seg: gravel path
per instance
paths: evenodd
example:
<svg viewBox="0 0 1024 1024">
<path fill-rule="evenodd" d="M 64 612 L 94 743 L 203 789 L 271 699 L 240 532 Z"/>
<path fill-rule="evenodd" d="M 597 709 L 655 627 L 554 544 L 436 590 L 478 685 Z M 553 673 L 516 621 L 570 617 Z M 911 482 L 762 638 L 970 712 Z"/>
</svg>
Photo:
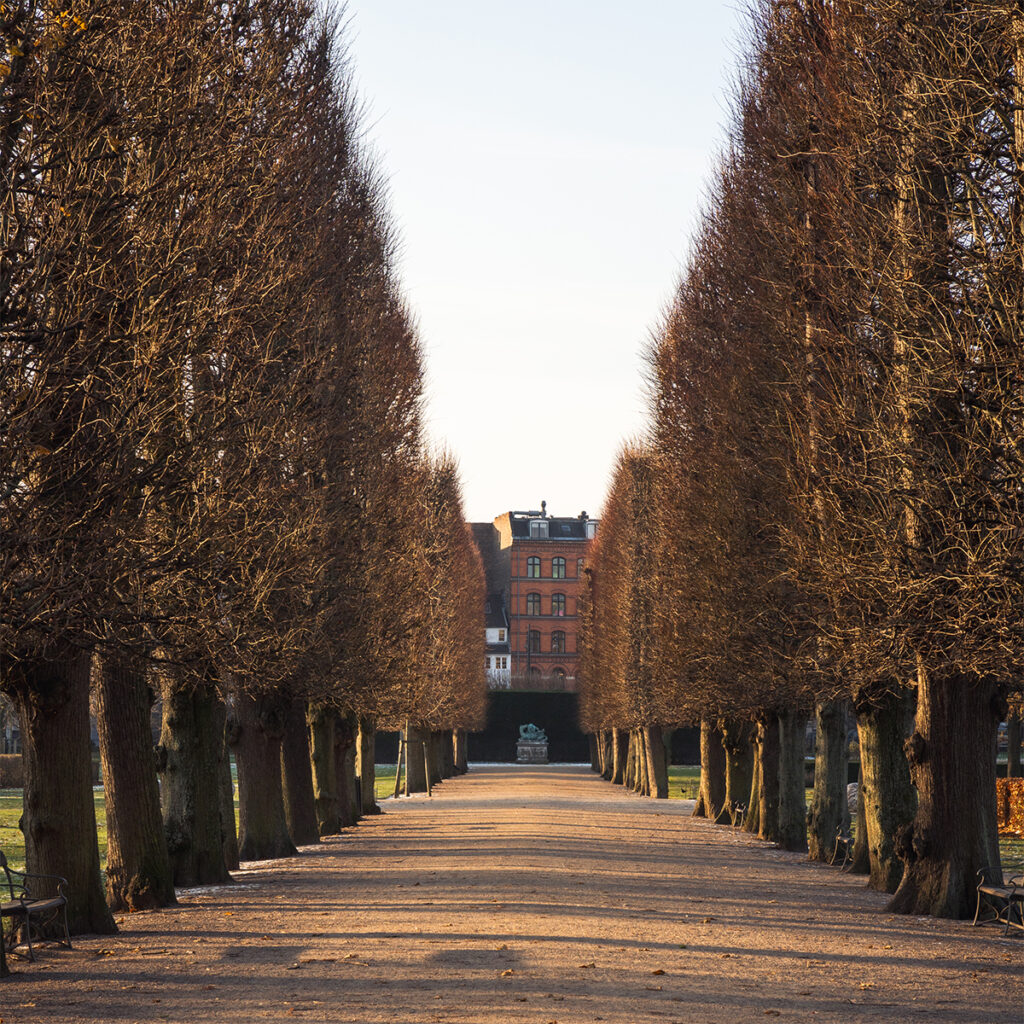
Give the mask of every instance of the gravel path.
<svg viewBox="0 0 1024 1024">
<path fill-rule="evenodd" d="M 183 893 L 180 907 L 123 918 L 119 936 L 77 939 L 74 951 L 46 947 L 35 965 L 15 960 L 16 977 L 0 985 L 1 1022 L 219 1022 L 293 1021 L 509 1024 L 680 1022 L 684 1024 L 743 1024 L 768 1018 L 799 1022 L 904 1021 L 1009 1024 L 1024 1023 L 1024 939 L 1004 939 L 995 927 L 886 915 L 883 896 L 864 890 L 862 881 L 776 850 L 735 831 L 690 818 L 691 801 L 648 801 L 613 787 L 581 767 L 480 767 L 435 789 L 435 797 L 384 802 L 385 813 L 286 862 L 247 865 L 235 887 Z"/>
</svg>

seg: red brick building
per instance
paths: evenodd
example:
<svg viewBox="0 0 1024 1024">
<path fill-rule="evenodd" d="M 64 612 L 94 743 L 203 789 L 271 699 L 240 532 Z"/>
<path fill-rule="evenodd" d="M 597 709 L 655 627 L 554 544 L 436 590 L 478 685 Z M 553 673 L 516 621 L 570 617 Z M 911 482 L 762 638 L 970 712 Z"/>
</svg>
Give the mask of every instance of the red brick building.
<svg viewBox="0 0 1024 1024">
<path fill-rule="evenodd" d="M 541 511 L 510 511 L 496 518 L 492 523 L 471 524 L 484 561 L 488 593 L 503 596 L 508 626 L 508 639 L 511 662 L 511 688 L 519 689 L 574 690 L 578 655 L 578 596 L 587 544 L 596 534 L 598 523 L 584 512 L 575 518 L 550 517 L 543 502 Z"/>
</svg>

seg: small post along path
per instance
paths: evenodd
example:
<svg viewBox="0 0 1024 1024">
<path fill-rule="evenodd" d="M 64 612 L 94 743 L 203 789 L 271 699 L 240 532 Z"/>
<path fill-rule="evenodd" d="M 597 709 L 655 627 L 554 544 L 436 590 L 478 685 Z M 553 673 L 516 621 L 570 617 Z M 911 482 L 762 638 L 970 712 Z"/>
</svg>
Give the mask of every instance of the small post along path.
<svg viewBox="0 0 1024 1024">
<path fill-rule="evenodd" d="M 689 817 L 692 801 L 649 801 L 612 786 L 582 767 L 479 767 L 436 788 L 433 796 L 384 802 L 385 813 L 288 860 L 246 865 L 236 887 L 183 893 L 180 907 L 123 918 L 119 936 L 76 939 L 74 950 L 50 950 L 0 990 L 0 1018 L 8 1022 L 245 1022 L 272 1021 L 504 1024 L 681 1022 L 685 1024 L 745 1024 L 767 1020 L 845 1024 L 851 1021 L 1005 1024 L 1021 1020 L 1024 1003 L 1024 943 L 966 923 L 885 915 L 885 896 L 865 890 L 863 880 L 771 848 L 744 834 Z"/>
</svg>

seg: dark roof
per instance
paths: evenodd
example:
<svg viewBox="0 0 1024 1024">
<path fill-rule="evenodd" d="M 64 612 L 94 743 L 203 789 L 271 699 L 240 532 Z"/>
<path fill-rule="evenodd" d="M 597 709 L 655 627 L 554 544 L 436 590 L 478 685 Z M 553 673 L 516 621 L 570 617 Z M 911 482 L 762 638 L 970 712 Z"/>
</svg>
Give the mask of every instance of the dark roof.
<svg viewBox="0 0 1024 1024">
<path fill-rule="evenodd" d="M 499 643 L 485 644 L 487 654 L 509 654 L 510 650 L 508 642 L 504 643 Z"/>
<path fill-rule="evenodd" d="M 563 539 L 576 539 L 583 540 L 587 539 L 586 525 L 587 521 L 577 517 L 547 517 L 548 529 L 548 539 L 554 540 Z M 513 539 L 530 539 L 530 519 L 537 519 L 541 516 L 532 516 L 522 513 L 513 513 L 510 523 Z"/>
<path fill-rule="evenodd" d="M 487 594 L 485 605 L 485 628 L 508 628 L 508 620 L 505 612 L 503 595 L 499 593 Z"/>
</svg>

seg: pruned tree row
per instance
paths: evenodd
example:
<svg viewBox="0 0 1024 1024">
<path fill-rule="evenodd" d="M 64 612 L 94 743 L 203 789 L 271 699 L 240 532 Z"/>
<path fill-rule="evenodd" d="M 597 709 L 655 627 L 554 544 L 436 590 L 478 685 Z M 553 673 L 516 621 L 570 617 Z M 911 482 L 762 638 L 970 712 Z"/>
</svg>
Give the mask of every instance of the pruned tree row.
<svg viewBox="0 0 1024 1024">
<path fill-rule="evenodd" d="M 67 8 L 39 0 L 0 5 L 0 30 L 8 57 L 0 66 L 0 523 L 0 686 L 17 707 L 25 753 L 25 837 L 29 870 L 69 877 L 74 931 L 114 930 L 108 906 L 135 908 L 173 901 L 173 885 L 223 881 L 236 858 L 285 855 L 373 809 L 373 731 L 411 723 L 447 734 L 478 724 L 483 700 L 481 570 L 462 522 L 458 477 L 451 459 L 426 456 L 421 432 L 422 362 L 415 327 L 394 272 L 395 241 L 383 184 L 362 144 L 359 110 L 334 21 L 307 0 L 257 0 L 243 5 L 186 0 L 163 5 L 91 0 Z M 106 895 L 101 889 L 90 775 L 89 695 L 98 718 L 110 836 Z M 226 738 L 237 762 L 242 832 L 236 841 Z M 162 697 L 163 735 L 154 759 L 149 709 Z"/>
<path fill-rule="evenodd" d="M 858 860 L 873 887 L 893 893 L 892 910 L 954 917 L 972 913 L 976 872 L 999 865 L 995 803 L 996 729 L 1021 693 L 1023 345 L 1024 167 L 1024 16 L 1013 2 L 913 3 L 896 0 L 761 0 L 753 5 L 747 55 L 735 91 L 730 135 L 684 275 L 650 349 L 651 434 L 622 455 L 592 560 L 583 689 L 584 725 L 596 734 L 599 768 L 615 779 L 632 759 L 624 732 L 701 723 L 703 772 L 697 812 L 727 822 L 745 804 L 745 827 L 784 846 L 826 860 L 847 820 L 846 721 L 856 720 L 861 762 Z M 817 727 L 813 801 L 805 818 L 803 739 L 811 716 Z M 1011 714 L 1011 769 L 1019 770 L 1019 724 Z"/>
</svg>

